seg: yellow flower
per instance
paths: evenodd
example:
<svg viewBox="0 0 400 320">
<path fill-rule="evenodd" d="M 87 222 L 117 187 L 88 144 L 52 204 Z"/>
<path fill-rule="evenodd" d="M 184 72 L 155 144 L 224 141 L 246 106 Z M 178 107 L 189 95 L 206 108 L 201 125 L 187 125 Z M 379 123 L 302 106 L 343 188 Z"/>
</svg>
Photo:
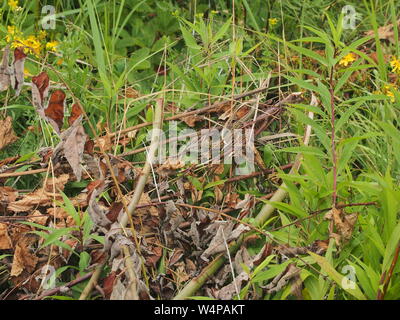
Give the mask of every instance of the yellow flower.
<svg viewBox="0 0 400 320">
<path fill-rule="evenodd" d="M 18 0 L 9 0 L 8 3 L 9 7 L 13 10 L 16 10 L 18 7 Z"/>
<path fill-rule="evenodd" d="M 41 44 L 38 40 L 34 35 L 31 35 L 23 42 L 26 47 L 27 47 L 28 51 L 38 56 L 40 53 L 42 49 Z"/>
<path fill-rule="evenodd" d="M 345 66 L 346 67 L 351 63 L 356 60 L 356 55 L 354 53 L 350 53 L 348 54 L 339 61 L 339 65 Z"/>
<path fill-rule="evenodd" d="M 59 44 L 58 41 L 50 41 L 52 42 L 48 42 L 46 45 L 46 49 L 50 51 L 56 51 L 56 48 L 58 45 Z"/>
<path fill-rule="evenodd" d="M 17 35 L 13 37 L 13 42 L 12 40 L 11 48 L 17 48 L 23 46 L 24 46 L 24 41 L 25 41 L 22 36 Z"/>
<path fill-rule="evenodd" d="M 390 64 L 392 68 L 392 72 L 394 72 L 400 74 L 400 60 L 393 56 L 391 61 Z"/>
<path fill-rule="evenodd" d="M 16 30 L 15 26 L 7 26 L 7 29 L 6 42 L 11 42 L 12 39 L 16 32 Z"/>
<path fill-rule="evenodd" d="M 394 92 L 397 91 L 395 87 L 391 84 L 389 85 L 385 85 L 383 88 L 383 94 L 384 94 L 389 97 L 390 97 L 391 102 L 395 102 L 395 96 Z"/>
<path fill-rule="evenodd" d="M 278 21 L 278 19 L 276 18 L 269 18 L 268 21 L 269 21 L 269 25 L 272 26 L 276 25 Z"/>
<path fill-rule="evenodd" d="M 46 38 L 47 34 L 45 30 L 41 30 L 39 33 L 38 38 L 40 40 L 44 40 Z"/>
<path fill-rule="evenodd" d="M 60 58 L 56 60 L 56 64 L 59 65 L 61 65 L 62 64 L 64 60 L 61 58 Z"/>
</svg>

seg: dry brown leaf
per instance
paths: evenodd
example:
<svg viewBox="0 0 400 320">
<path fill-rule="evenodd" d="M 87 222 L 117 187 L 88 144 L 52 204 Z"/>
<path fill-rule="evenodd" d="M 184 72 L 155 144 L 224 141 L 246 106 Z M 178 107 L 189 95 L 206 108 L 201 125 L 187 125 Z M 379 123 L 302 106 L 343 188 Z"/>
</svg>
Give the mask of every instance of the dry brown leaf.
<svg viewBox="0 0 400 320">
<path fill-rule="evenodd" d="M 29 247 L 35 242 L 35 238 L 29 235 L 25 235 L 20 238 L 16 246 L 14 254 L 12 266 L 10 276 L 18 276 L 25 270 L 29 272 L 33 272 L 38 261 L 38 257 L 31 252 Z"/>
<path fill-rule="evenodd" d="M 8 203 L 12 202 L 16 200 L 18 196 L 18 191 L 15 190 L 11 187 L 7 186 L 4 186 L 0 187 L 0 205 L 8 206 Z"/>
<path fill-rule="evenodd" d="M 349 241 L 352 235 L 353 229 L 358 217 L 358 213 L 354 213 L 346 215 L 343 210 L 334 208 L 325 214 L 324 218 L 328 220 L 333 220 L 334 224 L 336 228 L 336 235 L 332 234 L 330 236 L 334 237 L 337 243 Z M 339 235 L 339 238 L 336 236 Z"/>
<path fill-rule="evenodd" d="M 81 124 L 82 115 L 81 117 L 74 121 L 73 125 L 65 131 L 60 135 L 61 140 L 54 150 L 53 155 L 53 159 L 59 158 L 62 153 L 64 155 L 71 167 L 76 177 L 77 181 L 80 181 L 82 174 L 82 169 L 81 162 L 87 137 Z"/>
<path fill-rule="evenodd" d="M 12 243 L 11 239 L 8 234 L 7 228 L 7 224 L 0 223 L 0 250 L 12 249 Z"/>
<path fill-rule="evenodd" d="M 389 24 L 385 26 L 383 26 L 378 28 L 378 35 L 379 39 L 383 40 L 387 40 L 394 44 L 396 43 L 396 41 L 394 37 L 395 33 L 393 24 Z M 368 36 L 375 36 L 375 32 L 374 30 L 370 30 L 364 33 Z M 398 20 L 397 23 L 400 28 L 400 20 Z"/>
<path fill-rule="evenodd" d="M 265 287 L 267 291 L 267 294 L 272 294 L 278 292 L 284 288 L 288 283 L 289 281 L 293 279 L 297 279 L 301 270 L 301 269 L 297 268 L 294 264 L 289 264 L 287 268 L 282 272 L 279 274 Z"/>
<path fill-rule="evenodd" d="M 7 45 L 4 50 L 2 61 L 0 68 L 0 92 L 3 91 L 7 90 L 10 84 L 10 70 L 8 62 L 9 56 L 9 45 Z"/>
<path fill-rule="evenodd" d="M 9 115 L 6 119 L 2 120 L 0 120 L 0 150 L 17 140 L 17 137 L 14 132 L 12 126 L 12 119 Z"/>
<path fill-rule="evenodd" d="M 137 208 L 136 211 L 139 216 L 143 216 L 147 214 L 148 213 L 152 216 L 156 216 L 156 218 L 159 214 L 157 207 L 153 206 L 148 206 L 141 208 Z M 143 192 L 141 196 L 139 201 L 138 206 L 139 207 L 142 205 L 149 204 L 151 203 L 151 199 L 146 192 Z"/>
<path fill-rule="evenodd" d="M 32 102 L 40 116 L 44 119 L 44 112 L 45 100 L 47 99 L 49 88 L 49 78 L 48 74 L 44 71 L 39 74 L 39 75 L 32 77 Z"/>
<path fill-rule="evenodd" d="M 15 48 L 14 53 L 14 65 L 13 63 L 14 71 L 14 77 L 12 77 L 11 81 L 15 90 L 15 96 L 19 96 L 21 90 L 23 85 L 24 79 L 24 63 L 27 56 L 24 52 L 22 47 L 18 48 Z"/>
<path fill-rule="evenodd" d="M 36 210 L 29 215 L 27 220 L 31 222 L 36 223 L 42 225 L 46 225 L 46 223 L 49 217 L 45 215 L 42 215 L 40 211 Z"/>
<path fill-rule="evenodd" d="M 61 191 L 64 190 L 64 185 L 68 182 L 69 178 L 69 174 L 65 174 L 53 179 L 52 177 L 48 178 L 43 187 L 33 192 L 26 195 L 21 199 L 16 201 L 10 202 L 7 208 L 11 211 L 16 212 L 26 212 L 37 206 L 51 206 L 54 200 L 62 200 L 62 196 L 57 192 L 60 188 Z M 56 193 L 53 191 L 56 190 Z"/>
<path fill-rule="evenodd" d="M 196 115 L 192 115 L 190 116 L 189 116 L 182 118 L 182 122 L 183 120 L 189 127 L 193 127 L 197 124 L 195 123 L 203 120 L 203 117 L 201 116 Z"/>
<path fill-rule="evenodd" d="M 217 298 L 223 300 L 232 300 L 232 298 L 236 295 L 240 293 L 243 283 L 248 281 L 249 280 L 249 276 L 247 273 L 243 272 L 236 277 L 235 278 L 233 282 L 222 288 L 221 289 L 217 294 Z"/>
<path fill-rule="evenodd" d="M 175 173 L 175 171 L 180 169 L 184 167 L 185 166 L 184 162 L 177 159 L 174 159 L 168 158 L 162 165 L 157 168 L 157 173 L 164 177 L 165 177 L 169 175 Z"/>
</svg>

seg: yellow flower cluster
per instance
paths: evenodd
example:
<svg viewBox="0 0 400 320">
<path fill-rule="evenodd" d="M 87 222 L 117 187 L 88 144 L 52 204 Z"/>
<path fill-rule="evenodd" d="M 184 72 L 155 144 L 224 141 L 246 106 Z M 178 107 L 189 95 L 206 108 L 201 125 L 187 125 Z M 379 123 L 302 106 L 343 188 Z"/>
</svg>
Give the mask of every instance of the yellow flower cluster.
<svg viewBox="0 0 400 320">
<path fill-rule="evenodd" d="M 339 65 L 346 67 L 350 64 L 356 60 L 357 56 L 353 53 L 350 53 L 345 56 L 339 61 Z"/>
<path fill-rule="evenodd" d="M 56 51 L 56 47 L 58 46 L 58 42 L 56 41 L 47 42 L 47 43 L 44 42 L 47 34 L 44 30 L 39 32 L 38 36 L 32 35 L 25 37 L 23 35 L 15 26 L 8 26 L 7 29 L 6 41 L 11 44 L 11 48 L 23 47 L 25 52 L 25 53 L 29 53 L 38 56 L 40 55 L 44 47 L 49 51 Z"/>
<path fill-rule="evenodd" d="M 394 56 L 393 56 L 391 61 L 390 64 L 392 68 L 392 72 L 399 74 L 400 74 L 400 60 Z"/>
<path fill-rule="evenodd" d="M 384 86 L 382 92 L 383 90 L 383 94 L 389 97 L 390 97 L 391 102 L 395 102 L 395 92 L 397 92 L 397 91 L 396 87 L 392 84 L 389 84 Z"/>
<path fill-rule="evenodd" d="M 18 0 L 9 0 L 8 3 L 8 5 L 13 11 L 18 10 L 21 8 L 18 5 Z"/>
</svg>

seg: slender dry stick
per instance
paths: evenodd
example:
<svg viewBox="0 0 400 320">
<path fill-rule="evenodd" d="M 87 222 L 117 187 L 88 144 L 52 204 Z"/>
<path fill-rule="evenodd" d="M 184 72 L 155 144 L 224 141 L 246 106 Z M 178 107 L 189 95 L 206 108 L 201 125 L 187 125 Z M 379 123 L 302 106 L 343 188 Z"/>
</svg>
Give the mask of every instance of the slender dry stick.
<svg viewBox="0 0 400 320">
<path fill-rule="evenodd" d="M 45 298 L 46 297 L 54 295 L 61 291 L 64 287 L 70 288 L 77 284 L 86 280 L 91 277 L 94 272 L 89 272 L 83 276 L 71 281 L 65 285 L 61 286 L 45 291 L 39 296 L 32 300 L 41 300 Z"/>
<path fill-rule="evenodd" d="M 0 174 L 0 178 L 5 178 L 22 176 L 34 174 L 46 172 L 47 170 L 47 168 L 39 168 L 41 169 L 36 169 L 32 170 L 19 172 L 3 173 Z"/>
<path fill-rule="evenodd" d="M 200 275 L 190 281 L 174 298 L 174 300 L 183 300 L 194 295 L 198 289 L 200 289 L 207 279 L 218 271 L 224 263 L 226 259 L 222 254 L 217 257 L 202 271 Z M 265 204 L 255 219 L 255 224 L 259 226 L 263 224 L 274 211 L 276 209 L 270 204 Z M 270 201 L 281 201 L 287 196 L 286 186 L 283 182 Z M 232 242 L 229 249 L 230 254 L 234 254 L 240 247 L 246 235 L 242 234 L 237 240 Z M 302 156 L 300 153 L 296 158 L 295 162 L 290 172 L 293 173 L 297 172 L 301 164 Z M 306 146 L 309 142 L 311 132 L 311 126 L 307 125 L 305 134 L 304 143 Z M 316 106 L 318 102 L 315 96 L 312 94 L 311 105 Z M 313 113 L 309 112 L 309 117 L 313 118 Z"/>
<path fill-rule="evenodd" d="M 124 245 L 122 248 L 124 252 L 125 258 L 125 264 L 127 268 L 127 272 L 129 276 L 130 280 L 130 288 L 133 301 L 134 300 L 139 300 L 139 297 L 137 291 L 137 278 L 132 261 L 128 246 Z"/>
</svg>

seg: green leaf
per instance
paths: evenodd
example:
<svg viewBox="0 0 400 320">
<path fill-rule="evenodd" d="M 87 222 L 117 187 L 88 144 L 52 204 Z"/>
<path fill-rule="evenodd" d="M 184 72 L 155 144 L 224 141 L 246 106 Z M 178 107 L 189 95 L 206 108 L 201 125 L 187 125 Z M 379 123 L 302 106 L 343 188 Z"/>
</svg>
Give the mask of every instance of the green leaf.
<svg viewBox="0 0 400 320">
<path fill-rule="evenodd" d="M 81 224 L 81 219 L 79 214 L 76 210 L 69 198 L 60 190 L 58 191 L 61 193 L 64 203 L 62 206 L 65 211 L 72 217 L 77 226 L 80 226 Z"/>
<path fill-rule="evenodd" d="M 182 25 L 181 26 L 181 31 L 185 42 L 188 47 L 196 50 L 202 49 L 201 48 L 197 43 L 195 39 L 189 31 Z"/>
<path fill-rule="evenodd" d="M 350 294 L 354 297 L 359 300 L 366 300 L 366 298 L 359 288 L 355 282 L 354 284 L 354 289 L 352 288 L 343 287 L 342 284 L 343 279 L 344 280 L 345 276 L 344 276 L 335 270 L 331 264 L 326 260 L 326 258 L 309 251 L 309 255 L 319 264 L 322 270 L 344 290 Z"/>
</svg>

